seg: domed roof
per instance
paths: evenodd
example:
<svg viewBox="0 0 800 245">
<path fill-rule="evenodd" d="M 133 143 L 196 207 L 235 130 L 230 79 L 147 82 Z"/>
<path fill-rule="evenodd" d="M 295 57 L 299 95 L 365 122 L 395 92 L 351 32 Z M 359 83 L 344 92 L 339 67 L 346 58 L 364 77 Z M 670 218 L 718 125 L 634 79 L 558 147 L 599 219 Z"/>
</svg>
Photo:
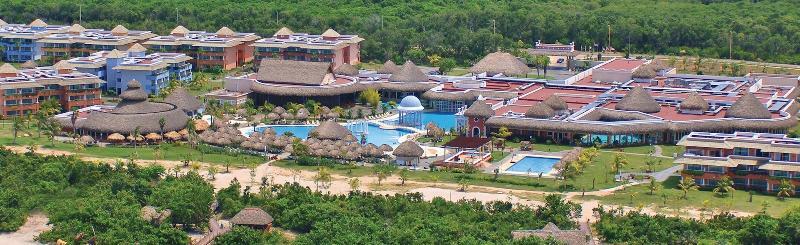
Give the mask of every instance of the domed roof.
<svg viewBox="0 0 800 245">
<path fill-rule="evenodd" d="M 423 110 L 424 108 L 422 105 L 420 100 L 415 96 L 405 96 L 401 101 L 398 107 L 398 109 L 403 110 L 412 110 L 414 111 L 419 110 Z"/>
<path fill-rule="evenodd" d="M 656 101 L 644 88 L 637 86 L 630 91 L 616 104 L 615 109 L 619 110 L 632 111 L 637 111 L 647 113 L 655 113 L 660 111 L 660 105 Z"/>
<path fill-rule="evenodd" d="M 731 107 L 726 110 L 725 118 L 732 118 L 755 119 L 767 119 L 771 118 L 771 114 L 767 108 L 751 93 L 747 93 L 738 99 Z"/>
<path fill-rule="evenodd" d="M 551 118 L 555 116 L 555 111 L 543 102 L 539 102 L 541 103 L 537 103 L 528 109 L 528 110 L 525 114 L 525 116 L 530 118 L 547 119 Z"/>
<path fill-rule="evenodd" d="M 709 106 L 709 104 L 704 98 L 696 93 L 691 93 L 685 100 L 681 102 L 679 106 L 681 110 L 697 110 L 704 111 L 708 110 Z"/>
</svg>

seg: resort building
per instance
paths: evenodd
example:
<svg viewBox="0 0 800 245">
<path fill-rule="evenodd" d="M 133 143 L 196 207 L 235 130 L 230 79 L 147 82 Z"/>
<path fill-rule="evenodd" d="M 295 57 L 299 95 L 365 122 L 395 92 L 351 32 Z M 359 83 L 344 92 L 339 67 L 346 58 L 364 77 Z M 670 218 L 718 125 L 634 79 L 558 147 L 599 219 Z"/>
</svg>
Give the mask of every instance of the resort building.
<svg viewBox="0 0 800 245">
<path fill-rule="evenodd" d="M 137 80 L 127 81 L 127 89 L 120 94 L 121 101 L 113 108 L 103 107 L 97 107 L 99 110 L 86 111 L 76 116 L 75 127 L 78 134 L 91 136 L 96 139 L 106 139 L 113 134 L 120 134 L 129 135 L 139 132 L 142 136 L 151 133 L 159 134 L 184 129 L 189 119 L 186 112 L 193 108 L 182 108 L 177 105 L 167 102 L 147 102 L 148 94 Z M 66 127 L 71 127 L 71 121 L 59 120 Z M 163 119 L 165 123 L 163 129 L 158 122 Z"/>
<path fill-rule="evenodd" d="M 5 117 L 31 114 L 39 110 L 41 102 L 50 99 L 57 100 L 62 106 L 62 110 L 72 110 L 94 105 L 102 104 L 100 87 L 104 82 L 95 75 L 79 72 L 65 62 L 61 62 L 51 67 L 42 67 L 19 70 L 7 63 L 0 66 L 0 88 L 3 92 L 0 96 L 0 116 Z"/>
<path fill-rule="evenodd" d="M 319 35 L 303 33 L 295 33 L 288 28 L 284 27 L 276 32 L 272 37 L 260 39 L 251 45 L 255 48 L 255 58 L 257 62 L 266 59 L 272 59 L 304 61 L 332 63 L 334 68 L 344 64 L 348 64 L 355 65 L 360 63 L 360 42 L 364 40 L 357 35 L 346 35 L 340 34 L 333 29 L 329 29 Z"/>
<path fill-rule="evenodd" d="M 178 53 L 154 53 L 146 54 L 146 50 L 141 44 L 135 44 L 126 51 L 113 50 L 96 52 L 88 56 L 69 59 L 68 62 L 80 71 L 96 75 L 107 82 L 104 89 L 118 94 L 127 89 L 127 82 L 131 80 L 138 80 L 149 94 L 157 94 L 173 80 L 187 83 L 191 81 L 193 77 L 191 62 L 192 58 L 184 54 Z"/>
<path fill-rule="evenodd" d="M 782 134 L 738 132 L 729 134 L 720 133 L 694 132 L 680 139 L 678 145 L 686 146 L 686 152 L 675 162 L 683 164 L 682 177 L 693 177 L 698 186 L 706 188 L 712 188 L 716 186 L 718 180 L 724 176 L 730 177 L 733 181 L 735 188 L 773 192 L 777 190 L 781 180 L 788 180 L 800 190 L 800 145 L 800 139 L 788 137 Z"/>
<path fill-rule="evenodd" d="M 66 32 L 69 26 L 55 25 L 50 25 L 39 19 L 35 20 L 29 24 L 10 24 L 0 19 L 0 60 L 7 62 L 17 62 L 17 63 L 40 59 L 42 53 L 41 44 L 37 41 L 51 34 Z"/>
<path fill-rule="evenodd" d="M 137 44 L 156 36 L 156 35 L 149 31 L 143 31 L 129 30 L 122 25 L 118 25 L 110 31 L 101 29 L 87 29 L 78 24 L 74 24 L 68 28 L 66 32 L 53 34 L 46 36 L 38 41 L 42 46 L 42 58 L 45 63 L 54 63 L 63 60 L 67 60 L 74 57 L 82 57 L 87 56 L 98 51 L 111 51 L 115 49 L 125 51 Z"/>
<path fill-rule="evenodd" d="M 253 61 L 254 49 L 251 45 L 261 38 L 253 33 L 243 33 L 235 32 L 227 27 L 222 27 L 216 33 L 211 33 L 203 31 L 191 31 L 182 26 L 178 26 L 170 32 L 170 35 L 154 37 L 143 43 L 147 47 L 151 50 L 158 52 L 181 53 L 189 56 L 193 58 L 190 62 L 194 67 L 200 70 L 211 69 L 231 70 L 244 64 Z"/>
</svg>

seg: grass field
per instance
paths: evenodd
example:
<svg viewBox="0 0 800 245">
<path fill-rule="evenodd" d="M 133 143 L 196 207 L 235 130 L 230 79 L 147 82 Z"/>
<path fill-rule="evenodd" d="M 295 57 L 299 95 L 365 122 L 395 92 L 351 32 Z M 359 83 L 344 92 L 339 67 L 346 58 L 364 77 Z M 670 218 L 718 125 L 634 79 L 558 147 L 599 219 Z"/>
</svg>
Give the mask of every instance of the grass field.
<svg viewBox="0 0 800 245">
<path fill-rule="evenodd" d="M 788 198 L 782 201 L 778 199 L 775 195 L 755 193 L 750 202 L 750 195 L 748 191 L 734 191 L 731 195 L 723 197 L 715 194 L 709 190 L 703 190 L 689 191 L 686 199 L 682 198 L 683 192 L 675 187 L 679 181 L 678 177 L 672 177 L 661 183 L 657 183 L 660 189 L 652 195 L 649 194 L 649 184 L 645 184 L 627 188 L 605 197 L 584 197 L 587 199 L 595 199 L 599 200 L 603 203 L 639 207 L 654 207 L 658 209 L 667 208 L 677 210 L 688 208 L 702 209 L 716 212 L 728 210 L 754 213 L 762 211 L 765 204 L 767 205 L 766 212 L 771 215 L 776 216 L 780 215 L 790 208 L 800 205 L 800 198 Z"/>
</svg>

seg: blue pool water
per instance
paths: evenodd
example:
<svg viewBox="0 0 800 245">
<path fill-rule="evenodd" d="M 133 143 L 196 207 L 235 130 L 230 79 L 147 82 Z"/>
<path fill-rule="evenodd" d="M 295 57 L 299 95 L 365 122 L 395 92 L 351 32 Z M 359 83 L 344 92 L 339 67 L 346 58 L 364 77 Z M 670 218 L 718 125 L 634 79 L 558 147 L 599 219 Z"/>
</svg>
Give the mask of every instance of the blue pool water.
<svg viewBox="0 0 800 245">
<path fill-rule="evenodd" d="M 431 122 L 435 123 L 439 127 L 448 132 L 451 128 L 456 128 L 456 117 L 454 113 L 448 112 L 422 112 L 422 124 L 417 128 L 424 129 L 427 124 Z M 387 122 L 388 124 L 397 125 L 397 119 Z"/>
<path fill-rule="evenodd" d="M 372 143 L 379 146 L 382 144 L 386 144 L 394 147 L 399 145 L 399 137 L 412 133 L 404 129 L 382 129 L 378 126 L 370 123 L 367 127 L 367 143 Z M 277 126 L 257 127 L 255 131 L 263 132 L 268 127 L 273 128 L 276 132 L 276 134 L 281 135 L 287 132 L 291 132 L 296 137 L 303 139 L 307 138 L 310 132 L 315 126 L 300 125 L 302 126 Z M 348 127 L 352 131 L 354 131 L 354 136 L 360 140 L 361 130 Z"/>
<path fill-rule="evenodd" d="M 534 174 L 543 173 L 547 173 L 551 171 L 553 167 L 560 159 L 560 158 L 541 157 L 527 156 L 515 163 L 506 170 L 508 172 L 521 173 L 525 174 L 530 173 Z"/>
</svg>

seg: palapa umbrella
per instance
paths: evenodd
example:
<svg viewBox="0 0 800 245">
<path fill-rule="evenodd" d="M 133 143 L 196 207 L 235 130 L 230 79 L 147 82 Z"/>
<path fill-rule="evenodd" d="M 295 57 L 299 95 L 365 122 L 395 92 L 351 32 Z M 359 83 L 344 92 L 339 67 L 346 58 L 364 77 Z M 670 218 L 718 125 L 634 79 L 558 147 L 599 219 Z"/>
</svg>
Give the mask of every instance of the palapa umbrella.
<svg viewBox="0 0 800 245">
<path fill-rule="evenodd" d="M 385 152 L 389 152 L 393 151 L 393 148 L 387 144 L 382 144 L 379 148 L 380 150 Z"/>
<path fill-rule="evenodd" d="M 327 118 L 334 119 L 339 118 L 339 114 L 334 112 L 331 112 L 327 114 Z"/>
<path fill-rule="evenodd" d="M 157 141 L 162 139 L 162 136 L 158 134 L 154 133 L 150 133 L 145 136 L 145 138 L 148 140 L 153 141 Z"/>
<path fill-rule="evenodd" d="M 272 113 L 281 114 L 285 113 L 286 111 L 283 107 L 279 106 L 275 107 L 272 111 Z"/>
<path fill-rule="evenodd" d="M 354 142 L 358 141 L 354 135 L 350 134 L 349 134 L 345 136 L 344 140 L 348 142 Z"/>
<path fill-rule="evenodd" d="M 232 144 L 231 140 L 227 138 L 220 138 L 222 139 L 218 139 L 216 143 L 220 145 L 228 145 Z"/>
<path fill-rule="evenodd" d="M 125 140 L 125 136 L 124 136 L 121 134 L 117 133 L 113 133 L 107 137 L 107 140 L 115 142 L 120 142 Z"/>
<path fill-rule="evenodd" d="M 94 138 L 88 135 L 84 135 L 79 138 L 79 140 L 82 144 L 86 144 L 86 145 L 94 143 Z"/>
<path fill-rule="evenodd" d="M 139 142 L 144 141 L 144 137 L 140 136 L 142 135 L 136 136 L 134 138 L 134 135 L 129 135 L 129 136 L 125 138 L 129 141 L 134 141 Z"/>
<path fill-rule="evenodd" d="M 196 120 L 194 120 L 195 130 L 198 131 L 206 131 L 210 126 L 208 122 L 204 120 L 200 119 Z"/>
<path fill-rule="evenodd" d="M 293 153 L 293 146 L 290 144 L 288 145 L 282 149 L 284 150 L 282 151 L 289 153 Z"/>
<path fill-rule="evenodd" d="M 174 141 L 178 140 L 182 137 L 181 136 L 178 132 L 172 131 L 169 132 L 165 134 L 165 136 L 168 139 Z"/>
<path fill-rule="evenodd" d="M 272 113 L 267 114 L 267 119 L 272 120 L 270 121 L 275 121 L 280 119 L 280 115 L 276 113 L 272 112 Z"/>
<path fill-rule="evenodd" d="M 180 135 L 188 135 L 189 133 L 189 131 L 187 129 L 183 129 L 178 132 Z"/>
<path fill-rule="evenodd" d="M 287 112 L 285 112 L 281 114 L 281 118 L 285 120 L 290 120 L 294 119 L 294 116 L 291 114 Z"/>
</svg>

